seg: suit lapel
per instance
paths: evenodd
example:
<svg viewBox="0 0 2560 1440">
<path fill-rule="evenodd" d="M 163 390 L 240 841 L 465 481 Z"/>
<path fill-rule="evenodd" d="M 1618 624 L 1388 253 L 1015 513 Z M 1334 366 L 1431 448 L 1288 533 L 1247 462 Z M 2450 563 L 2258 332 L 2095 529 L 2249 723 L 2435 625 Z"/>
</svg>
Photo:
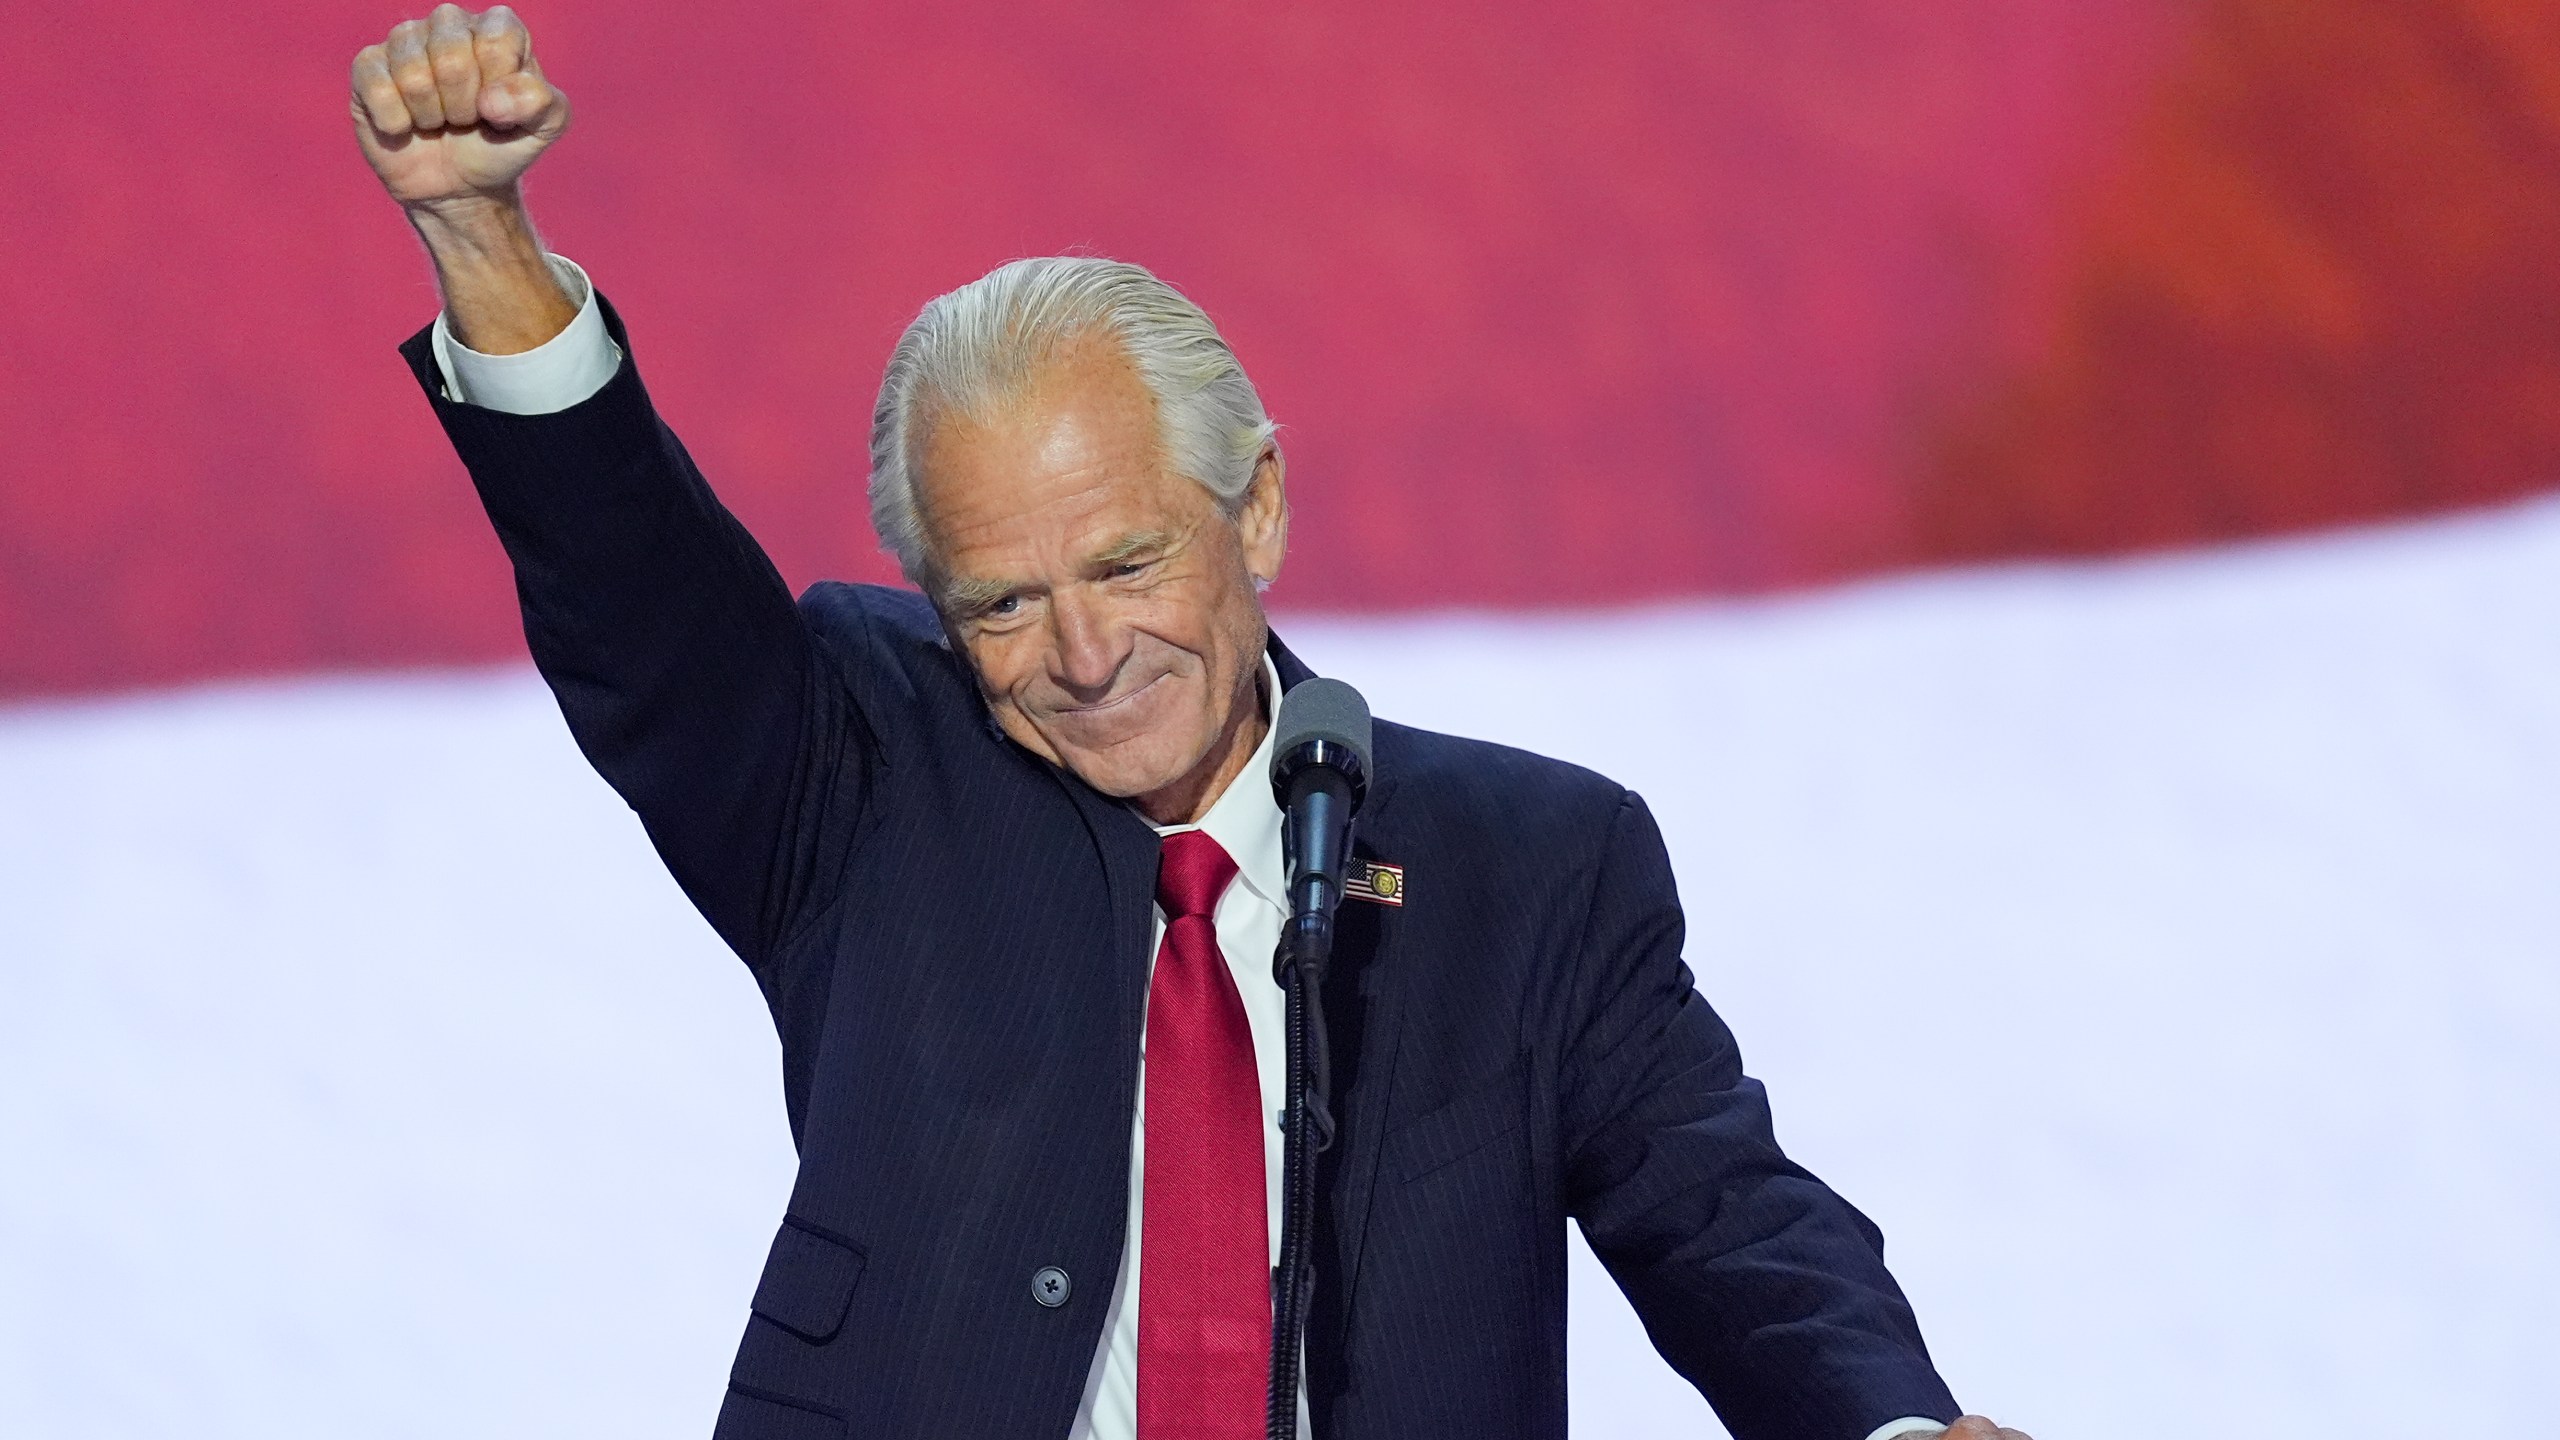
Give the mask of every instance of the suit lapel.
<svg viewBox="0 0 2560 1440">
<path fill-rule="evenodd" d="M 1151 827 L 1126 804 L 1095 791 L 1070 772 L 1052 764 L 1046 767 L 1076 806 L 1096 846 L 1107 890 L 1113 931 L 1108 952 L 1112 959 L 1113 1012 L 1117 1053 L 1132 1057 L 1126 1086 L 1132 1108 L 1135 1102 L 1135 1064 L 1145 1012 L 1148 945 L 1161 844 Z"/>
<path fill-rule="evenodd" d="M 1338 1137 L 1319 1167 L 1320 1221 L 1318 1256 L 1332 1258 L 1331 1273 L 1319 1276 L 1310 1333 L 1344 1339 L 1380 1165 L 1387 1106 L 1397 1067 L 1400 1012 L 1405 998 L 1404 970 L 1398 963 L 1405 917 L 1397 907 L 1347 900 L 1338 917 L 1335 955 L 1325 985 L 1325 1010 L 1331 1053 L 1331 1086 Z M 1404 853 L 1396 841 L 1390 806 L 1382 805 L 1374 823 L 1368 806 L 1392 798 L 1374 792 L 1354 836 L 1353 854 L 1367 861 L 1393 861 Z"/>
<path fill-rule="evenodd" d="M 1325 984 L 1325 1013 L 1331 1053 L 1331 1085 L 1337 1139 L 1318 1165 L 1318 1275 L 1309 1322 L 1309 1389 L 1319 1413 L 1348 1377 L 1341 1373 L 1347 1329 L 1381 1159 L 1383 1131 L 1396 1068 L 1403 974 L 1397 962 L 1403 918 L 1400 908 L 1348 900 L 1338 915 L 1335 955 Z M 1353 853 L 1362 860 L 1396 863 L 1412 848 L 1398 822 L 1393 767 L 1381 757 L 1355 827 Z M 1312 672 L 1274 635 L 1270 646 L 1285 690 L 1313 676 Z"/>
</svg>

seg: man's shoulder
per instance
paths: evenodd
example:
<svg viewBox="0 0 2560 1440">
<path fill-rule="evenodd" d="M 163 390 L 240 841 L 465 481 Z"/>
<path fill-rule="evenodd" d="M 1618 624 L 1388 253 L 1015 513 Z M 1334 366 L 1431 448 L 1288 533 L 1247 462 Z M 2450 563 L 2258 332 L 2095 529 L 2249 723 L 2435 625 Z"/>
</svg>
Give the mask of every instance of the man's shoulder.
<svg viewBox="0 0 2560 1440">
<path fill-rule="evenodd" d="M 1437 983 L 1466 984 L 1503 971 L 1497 957 L 1508 955 L 1515 981 L 1527 982 L 1517 966 L 1548 950 L 1514 941 L 1538 935 L 1562 943 L 1578 935 L 1603 874 L 1634 882 L 1654 899 L 1671 900 L 1667 855 L 1633 791 L 1591 769 L 1520 748 L 1381 722 L 1374 730 L 1377 773 L 1357 834 L 1375 860 L 1408 868 L 1401 880 L 1415 897 L 1434 897 L 1413 916 L 1427 919 L 1428 933 L 1457 944 Z"/>
<path fill-rule="evenodd" d="M 940 649 L 946 642 L 943 632 L 927 598 L 915 590 L 876 584 L 828 580 L 812 584 L 797 602 L 805 619 L 823 638 L 844 643 L 873 639 Z"/>
<path fill-rule="evenodd" d="M 867 583 L 821 581 L 807 588 L 797 603 L 804 622 L 858 696 L 875 704 L 894 701 L 934 708 L 954 706 L 973 711 L 979 703 L 928 599 L 914 590 Z"/>
<path fill-rule="evenodd" d="M 1538 834 L 1547 842 L 1601 841 L 1631 792 L 1610 778 L 1583 766 L 1515 747 L 1381 720 L 1376 724 L 1373 741 L 1380 781 L 1393 787 L 1396 805 L 1443 833 L 1495 836 Z"/>
</svg>

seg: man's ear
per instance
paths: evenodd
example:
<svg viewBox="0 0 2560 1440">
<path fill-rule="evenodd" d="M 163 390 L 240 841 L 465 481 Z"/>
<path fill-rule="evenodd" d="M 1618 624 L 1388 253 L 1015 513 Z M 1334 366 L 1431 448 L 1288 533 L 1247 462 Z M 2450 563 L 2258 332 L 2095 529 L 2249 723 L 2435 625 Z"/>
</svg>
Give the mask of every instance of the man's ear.
<svg viewBox="0 0 2560 1440">
<path fill-rule="evenodd" d="M 1259 584 L 1266 586 L 1277 579 L 1285 556 L 1289 515 L 1284 493 L 1284 465 L 1278 445 L 1267 443 L 1256 465 L 1236 521 L 1247 569 Z"/>
</svg>

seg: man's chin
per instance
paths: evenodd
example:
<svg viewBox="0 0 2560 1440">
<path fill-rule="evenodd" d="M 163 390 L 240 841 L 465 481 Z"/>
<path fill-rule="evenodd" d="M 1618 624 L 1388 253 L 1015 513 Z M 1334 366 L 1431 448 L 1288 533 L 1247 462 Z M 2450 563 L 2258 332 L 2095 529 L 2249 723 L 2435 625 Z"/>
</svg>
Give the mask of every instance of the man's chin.
<svg viewBox="0 0 2560 1440">
<path fill-rule="evenodd" d="M 1146 763 L 1127 757 L 1068 750 L 1063 752 L 1062 762 L 1067 769 L 1096 791 L 1117 799 L 1134 800 L 1159 792 L 1180 782 L 1188 773 L 1189 767 Z"/>
<path fill-rule="evenodd" d="M 1188 734 L 1177 738 L 1162 731 L 1128 727 L 1130 733 L 1117 737 L 1101 726 L 1086 727 L 1102 733 L 1077 736 L 1052 732 L 1051 741 L 1064 766 L 1095 789 L 1116 798 L 1135 799 L 1180 783 L 1204 758 L 1209 748 L 1206 737 Z"/>
</svg>

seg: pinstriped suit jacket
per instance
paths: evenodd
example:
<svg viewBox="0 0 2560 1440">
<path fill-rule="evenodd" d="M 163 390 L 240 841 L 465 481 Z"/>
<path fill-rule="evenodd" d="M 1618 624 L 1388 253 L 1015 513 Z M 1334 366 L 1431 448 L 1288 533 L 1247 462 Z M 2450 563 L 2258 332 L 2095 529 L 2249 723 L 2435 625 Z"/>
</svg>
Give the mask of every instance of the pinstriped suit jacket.
<svg viewBox="0 0 2560 1440">
<path fill-rule="evenodd" d="M 654 412 L 632 358 L 598 395 L 557 415 L 515 416 L 448 402 L 422 330 L 401 347 L 474 481 L 514 566 L 530 649 L 585 754 L 637 812 L 671 872 L 760 985 L 779 1031 L 798 1178 L 753 1300 L 715 1440 L 1065 1435 L 1095 1353 L 1126 1224 L 1128 1153 L 1158 840 L 1139 816 L 1003 737 L 921 596 L 877 587 L 821 583 L 796 601 Z M 1381 722 L 1357 850 L 1409 870 L 1405 906 L 1346 905 L 1327 995 L 1339 1136 L 1323 1163 L 1307 1378 L 1316 1433 L 1330 1440 L 1560 1438 L 1565 1429 L 1565 1223 L 1577 1220 L 1673 1365 L 1701 1389 L 1740 1440 L 1857 1440 L 1891 1417 L 1956 1415 L 1865 1217 L 1779 1151 L 1762 1095 L 1681 959 L 1682 920 L 1662 842 L 1640 799 L 1594 773 L 1519 751 Z M 1066 1304 L 1037 1303 L 1031 1277 L 1053 1265 L 1073 1279 Z M 1309 672 L 1274 639 L 1284 685 Z"/>
</svg>

